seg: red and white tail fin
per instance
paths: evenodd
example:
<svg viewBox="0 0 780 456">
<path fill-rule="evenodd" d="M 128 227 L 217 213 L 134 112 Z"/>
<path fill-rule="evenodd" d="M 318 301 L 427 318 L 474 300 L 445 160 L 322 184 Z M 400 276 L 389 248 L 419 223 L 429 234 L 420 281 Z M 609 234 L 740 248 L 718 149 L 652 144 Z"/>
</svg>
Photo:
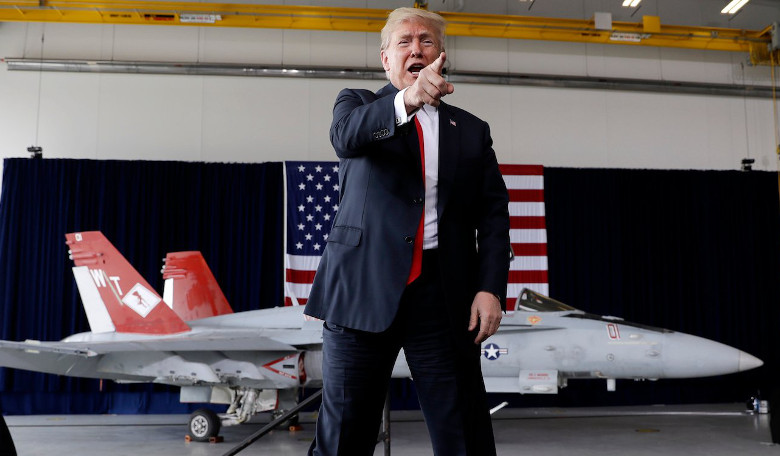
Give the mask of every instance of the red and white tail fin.
<svg viewBox="0 0 780 456">
<path fill-rule="evenodd" d="M 163 277 L 165 281 L 163 297 L 165 301 L 179 317 L 186 321 L 190 321 L 220 315 L 234 313 L 201 253 L 197 251 L 177 252 L 167 254 L 163 271 Z"/>
<path fill-rule="evenodd" d="M 73 270 L 83 303 L 92 331 L 97 333 L 108 332 L 154 334 L 169 334 L 185 332 L 191 329 L 168 306 L 164 305 L 162 299 L 100 231 L 66 233 L 66 243 L 69 247 L 69 254 L 76 266 Z"/>
</svg>

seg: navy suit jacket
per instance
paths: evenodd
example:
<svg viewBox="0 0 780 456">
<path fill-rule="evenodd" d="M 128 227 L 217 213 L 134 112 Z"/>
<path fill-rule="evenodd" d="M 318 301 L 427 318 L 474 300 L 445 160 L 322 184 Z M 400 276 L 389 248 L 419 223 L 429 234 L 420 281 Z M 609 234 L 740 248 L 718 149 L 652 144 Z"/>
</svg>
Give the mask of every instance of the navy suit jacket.
<svg viewBox="0 0 780 456">
<path fill-rule="evenodd" d="M 424 194 L 418 136 L 413 122 L 396 127 L 393 102 L 398 89 L 389 84 L 376 93 L 358 89 L 346 89 L 340 92 L 335 103 L 330 139 L 340 160 L 339 169 L 340 199 L 339 206 L 305 309 L 306 314 L 344 327 L 373 332 L 385 331 L 394 320 L 411 267 L 414 237 L 423 211 Z M 445 298 L 457 319 L 466 327 L 472 301 L 477 291 L 488 291 L 498 296 L 504 308 L 510 255 L 508 195 L 498 167 L 487 123 L 467 112 L 442 102 L 439 107 L 438 244 Z"/>
</svg>

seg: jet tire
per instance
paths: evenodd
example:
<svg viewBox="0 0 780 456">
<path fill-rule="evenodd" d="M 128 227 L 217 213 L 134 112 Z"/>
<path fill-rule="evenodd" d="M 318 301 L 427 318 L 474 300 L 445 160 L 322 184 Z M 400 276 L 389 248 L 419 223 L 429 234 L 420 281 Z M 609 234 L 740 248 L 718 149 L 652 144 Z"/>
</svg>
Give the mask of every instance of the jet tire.
<svg viewBox="0 0 780 456">
<path fill-rule="evenodd" d="M 209 409 L 202 408 L 195 411 L 190 415 L 188 426 L 188 434 L 193 441 L 203 442 L 207 442 L 213 437 L 217 437 L 221 427 L 221 421 L 215 412 Z"/>
</svg>

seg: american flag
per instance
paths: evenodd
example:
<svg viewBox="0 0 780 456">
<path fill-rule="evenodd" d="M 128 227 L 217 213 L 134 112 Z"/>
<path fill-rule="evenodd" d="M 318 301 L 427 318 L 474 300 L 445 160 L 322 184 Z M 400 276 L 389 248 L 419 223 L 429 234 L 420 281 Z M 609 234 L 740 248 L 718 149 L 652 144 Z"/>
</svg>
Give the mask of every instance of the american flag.
<svg viewBox="0 0 780 456">
<path fill-rule="evenodd" d="M 285 305 L 304 305 L 308 298 L 312 282 L 329 234 L 333 219 L 338 209 L 339 193 L 338 162 L 285 162 L 286 174 L 287 221 L 286 238 Z"/>
<path fill-rule="evenodd" d="M 515 257 L 510 266 L 507 294 L 507 310 L 513 310 L 518 296 L 523 288 L 528 288 L 545 295 L 549 295 L 546 224 L 545 219 L 544 188 L 543 165 L 499 165 L 509 194 L 510 240 Z"/>
<path fill-rule="evenodd" d="M 286 162 L 287 205 L 285 305 L 304 305 L 307 301 L 313 278 L 326 243 L 334 215 L 338 209 L 338 162 Z M 515 301 L 523 287 L 527 287 L 543 294 L 548 295 L 546 232 L 544 212 L 543 167 L 534 165 L 500 165 L 510 196 L 509 208 L 511 228 L 510 237 L 515 257 L 510 266 L 507 300 L 508 310 L 514 309 Z"/>
</svg>

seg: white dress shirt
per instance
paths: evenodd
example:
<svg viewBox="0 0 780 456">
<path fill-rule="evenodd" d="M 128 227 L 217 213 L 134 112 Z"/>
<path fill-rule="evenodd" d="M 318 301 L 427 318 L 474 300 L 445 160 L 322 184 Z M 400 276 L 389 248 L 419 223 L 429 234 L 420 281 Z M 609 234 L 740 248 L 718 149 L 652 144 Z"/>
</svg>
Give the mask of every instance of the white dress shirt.
<svg viewBox="0 0 780 456">
<path fill-rule="evenodd" d="M 427 105 L 407 116 L 403 96 L 406 89 L 402 89 L 396 96 L 394 101 L 395 117 L 397 126 L 403 125 L 413 120 L 416 115 L 423 131 L 425 158 L 425 189 L 423 249 L 432 249 L 438 247 L 437 204 L 438 170 L 439 158 L 439 116 L 437 108 Z"/>
</svg>

